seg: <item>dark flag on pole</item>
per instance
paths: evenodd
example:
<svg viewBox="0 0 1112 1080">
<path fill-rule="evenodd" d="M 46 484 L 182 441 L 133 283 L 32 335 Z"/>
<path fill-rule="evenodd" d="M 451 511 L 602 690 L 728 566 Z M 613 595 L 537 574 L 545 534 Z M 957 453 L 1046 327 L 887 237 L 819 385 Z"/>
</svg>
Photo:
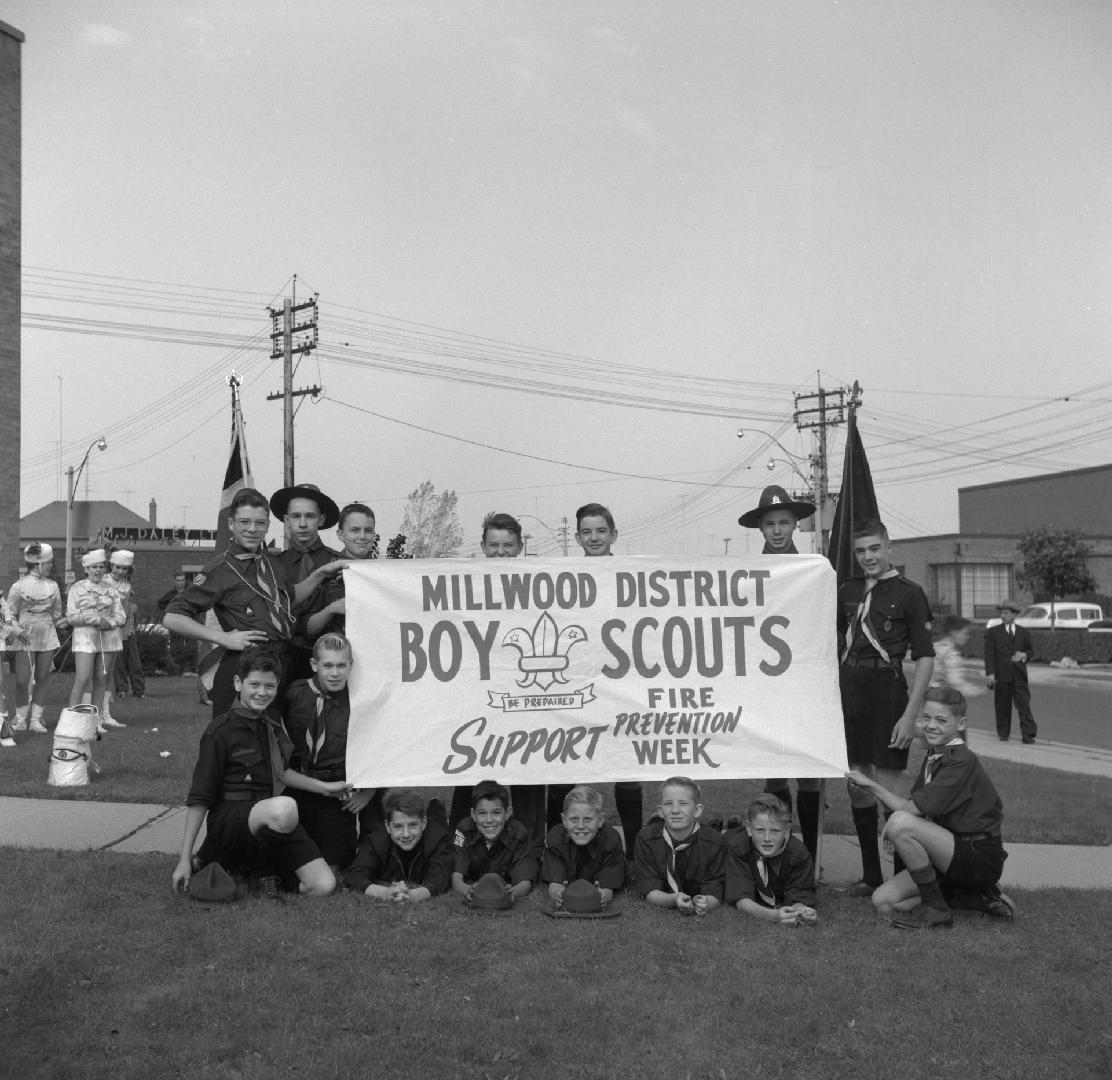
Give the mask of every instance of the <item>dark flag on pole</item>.
<svg viewBox="0 0 1112 1080">
<path fill-rule="evenodd" d="M 233 371 L 227 379 L 232 395 L 232 418 L 230 452 L 221 495 L 216 531 L 217 535 L 215 548 L 217 553 L 224 550 L 231 538 L 227 523 L 233 498 L 237 492 L 245 488 L 255 487 L 248 459 L 239 394 L 242 379 Z"/>
<path fill-rule="evenodd" d="M 828 556 L 836 572 L 839 589 L 848 578 L 863 576 L 854 558 L 852 534 L 867 519 L 880 517 L 869 464 L 857 428 L 856 415 L 858 404 L 859 387 L 855 383 L 850 404 L 842 482 L 829 540 Z"/>
</svg>

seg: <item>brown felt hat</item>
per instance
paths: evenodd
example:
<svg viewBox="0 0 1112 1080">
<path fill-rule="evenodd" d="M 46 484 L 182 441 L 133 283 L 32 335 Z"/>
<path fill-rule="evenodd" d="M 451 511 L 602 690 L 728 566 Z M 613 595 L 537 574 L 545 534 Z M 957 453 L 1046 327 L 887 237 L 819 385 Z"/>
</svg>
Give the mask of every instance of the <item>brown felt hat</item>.
<svg viewBox="0 0 1112 1080">
<path fill-rule="evenodd" d="M 577 879 L 569 884 L 564 891 L 561 909 L 543 909 L 545 914 L 552 918 L 563 919 L 601 919 L 618 917 L 622 912 L 609 908 L 603 908 L 598 886 L 585 879 Z"/>
<path fill-rule="evenodd" d="M 758 506 L 742 515 L 738 520 L 739 524 L 748 528 L 759 528 L 761 516 L 769 510 L 784 509 L 793 513 L 797 520 L 802 520 L 814 514 L 816 508 L 812 503 L 794 500 L 785 489 L 777 485 L 770 485 L 762 491 Z"/>
<path fill-rule="evenodd" d="M 319 508 L 322 518 L 320 528 L 325 529 L 337 524 L 340 512 L 336 503 L 314 484 L 301 484 L 277 490 L 270 498 L 270 506 L 273 514 L 280 521 L 284 519 L 291 501 L 298 498 L 302 498 L 314 501 Z"/>
<path fill-rule="evenodd" d="M 236 899 L 236 887 L 234 879 L 216 862 L 210 862 L 190 877 L 188 893 L 192 899 L 205 902 L 228 902 Z"/>
<path fill-rule="evenodd" d="M 1023 608 L 1010 598 L 1008 598 L 1003 600 L 996 605 L 998 611 L 1008 610 L 1018 614 L 1022 612 Z"/>
</svg>

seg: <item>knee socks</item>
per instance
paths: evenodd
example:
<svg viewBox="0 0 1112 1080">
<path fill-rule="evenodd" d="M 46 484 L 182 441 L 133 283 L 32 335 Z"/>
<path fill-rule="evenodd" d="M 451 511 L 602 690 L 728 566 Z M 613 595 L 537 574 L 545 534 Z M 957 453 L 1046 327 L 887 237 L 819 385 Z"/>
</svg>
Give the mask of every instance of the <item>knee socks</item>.
<svg viewBox="0 0 1112 1080">
<path fill-rule="evenodd" d="M 933 866 L 929 864 L 925 867 L 908 871 L 911 877 L 918 887 L 922 903 L 930 907 L 943 910 L 948 910 L 948 905 L 942 895 L 938 881 Z"/>
<path fill-rule="evenodd" d="M 817 861 L 818 834 L 820 803 L 820 792 L 816 791 L 799 790 L 797 794 L 797 809 L 802 839 L 813 861 Z M 819 869 L 816 865 L 816 875 Z"/>
<path fill-rule="evenodd" d="M 876 887 L 883 884 L 883 875 L 880 862 L 878 830 L 879 817 L 877 806 L 875 804 L 865 807 L 852 806 L 852 816 L 860 847 L 864 883 Z"/>
</svg>

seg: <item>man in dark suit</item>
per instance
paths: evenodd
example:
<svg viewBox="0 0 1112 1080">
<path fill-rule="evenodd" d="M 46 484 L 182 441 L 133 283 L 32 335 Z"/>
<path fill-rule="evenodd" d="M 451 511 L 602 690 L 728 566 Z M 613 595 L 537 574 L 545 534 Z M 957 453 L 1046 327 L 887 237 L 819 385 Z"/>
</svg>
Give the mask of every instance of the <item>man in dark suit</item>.
<svg viewBox="0 0 1112 1080">
<path fill-rule="evenodd" d="M 1013 702 L 1018 715 L 1022 742 L 1026 744 L 1036 743 L 1037 726 L 1030 707 L 1027 663 L 1033 655 L 1033 645 L 1030 633 L 1026 628 L 1014 625 L 1016 616 L 1022 609 L 1012 600 L 1006 599 L 998 605 L 1002 622 L 986 631 L 984 645 L 985 672 L 988 678 L 988 687 L 994 691 L 996 725 L 999 738 L 1007 742 L 1011 732 Z"/>
</svg>

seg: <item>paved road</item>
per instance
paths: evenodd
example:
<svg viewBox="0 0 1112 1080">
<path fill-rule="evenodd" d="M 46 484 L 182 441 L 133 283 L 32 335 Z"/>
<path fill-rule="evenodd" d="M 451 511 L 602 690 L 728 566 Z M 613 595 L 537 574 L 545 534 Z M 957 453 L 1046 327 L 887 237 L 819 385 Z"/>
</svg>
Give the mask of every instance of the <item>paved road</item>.
<svg viewBox="0 0 1112 1080">
<path fill-rule="evenodd" d="M 1062 743 L 1112 750 L 1112 670 L 1103 668 L 1068 671 L 1035 664 L 1029 673 L 1032 695 L 1032 707 L 1041 736 Z M 969 727 L 995 735 L 992 692 L 985 689 L 984 693 L 970 699 Z M 966 665 L 966 679 L 984 687 L 983 664 L 969 660 Z M 1013 737 L 1018 736 L 1018 723 L 1013 719 Z"/>
</svg>

